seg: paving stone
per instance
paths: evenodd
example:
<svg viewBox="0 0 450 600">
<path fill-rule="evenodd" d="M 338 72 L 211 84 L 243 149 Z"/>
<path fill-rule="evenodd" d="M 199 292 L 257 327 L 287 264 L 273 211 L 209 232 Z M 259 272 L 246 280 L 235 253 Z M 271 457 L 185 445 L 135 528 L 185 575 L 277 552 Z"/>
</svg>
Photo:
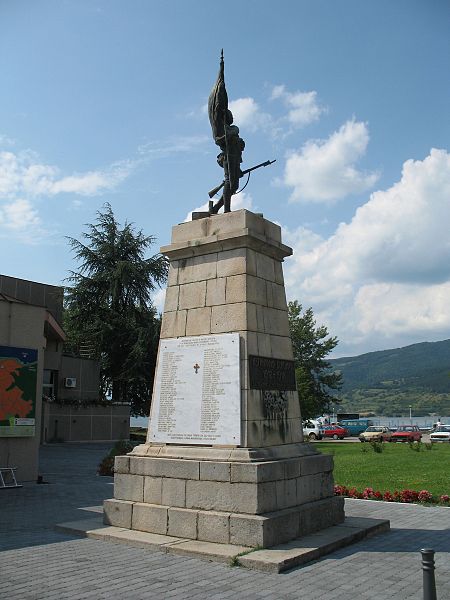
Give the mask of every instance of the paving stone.
<svg viewBox="0 0 450 600">
<path fill-rule="evenodd" d="M 163 552 L 153 551 L 159 545 L 154 541 L 163 536 L 134 531 L 134 546 L 124 545 L 118 533 L 114 544 L 53 530 L 55 523 L 78 520 L 87 514 L 79 508 L 97 506 L 113 495 L 112 478 L 96 476 L 96 467 L 111 448 L 111 444 L 85 444 L 57 444 L 41 447 L 40 472 L 49 485 L 26 484 L 23 488 L 7 490 L 0 495 L 0 544 L 1 554 L 0 587 L 8 599 L 19 600 L 75 600 L 79 590 L 93 600 L 149 599 L 164 598 L 169 590 L 174 590 L 181 600 L 221 598 L 292 600 L 309 597 L 325 600 L 350 599 L 371 600 L 374 596 L 399 600 L 421 600 L 423 596 L 420 548 L 427 547 L 435 548 L 437 597 L 441 600 L 450 597 L 450 547 L 448 539 L 450 527 L 450 508 L 432 507 L 347 499 L 345 503 L 347 516 L 391 520 L 391 531 L 374 536 L 335 551 L 317 561 L 281 574 L 228 567 L 234 550 L 222 557 L 224 564 L 198 559 L 166 551 L 180 545 L 176 538 L 163 538 L 171 541 Z M 197 557 L 202 558 L 202 546 L 196 544 Z M 144 543 L 145 536 L 153 536 L 153 542 Z M 177 551 L 185 553 L 190 541 Z"/>
</svg>

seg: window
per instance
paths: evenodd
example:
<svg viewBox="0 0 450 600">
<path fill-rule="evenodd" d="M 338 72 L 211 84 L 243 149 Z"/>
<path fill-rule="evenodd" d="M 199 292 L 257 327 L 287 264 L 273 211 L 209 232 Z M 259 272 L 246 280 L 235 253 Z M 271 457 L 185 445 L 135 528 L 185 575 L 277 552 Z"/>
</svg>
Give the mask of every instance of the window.
<svg viewBox="0 0 450 600">
<path fill-rule="evenodd" d="M 42 394 L 44 400 L 55 400 L 57 393 L 57 388 L 58 372 L 53 370 L 44 369 L 43 374 L 43 387 Z"/>
</svg>

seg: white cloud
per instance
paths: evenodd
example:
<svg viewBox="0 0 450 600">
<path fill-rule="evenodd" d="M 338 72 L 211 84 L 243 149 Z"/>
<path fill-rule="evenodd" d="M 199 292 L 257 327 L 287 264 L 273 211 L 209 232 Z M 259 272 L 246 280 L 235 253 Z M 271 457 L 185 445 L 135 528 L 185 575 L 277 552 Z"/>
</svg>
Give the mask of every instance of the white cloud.
<svg viewBox="0 0 450 600">
<path fill-rule="evenodd" d="M 134 167 L 132 161 L 124 161 L 113 164 L 106 171 L 92 171 L 82 174 L 77 174 L 65 177 L 49 183 L 49 191 L 52 194 L 65 193 L 73 193 L 88 196 L 96 195 L 105 191 L 110 191 L 114 189 L 129 176 Z"/>
<path fill-rule="evenodd" d="M 194 135 L 192 136 L 177 136 L 164 140 L 151 141 L 139 146 L 138 153 L 144 158 L 163 158 L 173 154 L 197 151 L 201 151 L 206 145 L 210 143 L 210 137 L 203 135 Z"/>
<path fill-rule="evenodd" d="M 229 108 L 233 114 L 234 122 L 238 127 L 244 127 L 247 131 L 254 132 L 258 130 L 273 132 L 273 118 L 267 113 L 262 111 L 257 102 L 252 97 L 248 97 L 235 100 L 229 102 Z"/>
<path fill-rule="evenodd" d="M 408 344 L 411 338 L 437 339 L 450 335 L 450 240 L 448 230 L 450 219 L 450 154 L 443 150 L 432 149 L 429 155 L 422 161 L 409 160 L 404 163 L 401 179 L 390 188 L 372 193 L 366 204 L 358 208 L 351 222 L 340 224 L 332 236 L 325 240 L 307 230 L 288 231 L 285 240 L 294 246 L 294 257 L 286 262 L 286 280 L 289 298 L 298 298 L 305 306 L 312 305 L 319 322 L 326 322 L 332 332 L 349 348 L 360 343 L 373 350 L 377 344 L 381 347 L 394 335 L 403 337 Z"/>
<path fill-rule="evenodd" d="M 32 245 L 40 242 L 44 238 L 48 241 L 52 234 L 45 229 L 39 216 L 37 211 L 27 199 L 18 199 L 11 202 L 7 202 L 0 206 L 0 237 L 7 238 L 14 238 L 25 244 Z"/>
<path fill-rule="evenodd" d="M 251 132 L 264 131 L 274 138 L 284 137 L 290 134 L 294 129 L 305 126 L 319 119 L 321 114 L 328 109 L 319 105 L 317 98 L 317 91 L 288 93 L 284 85 L 273 87 L 270 99 L 281 99 L 288 113 L 276 119 L 270 114 L 263 110 L 253 97 L 240 98 L 229 102 L 229 107 L 233 114 L 235 124 Z"/>
<path fill-rule="evenodd" d="M 352 120 L 346 122 L 339 130 L 335 132 L 326 140 L 309 140 L 302 148 L 300 152 L 293 152 L 287 158 L 283 182 L 286 186 L 294 188 L 289 200 L 296 202 L 332 202 L 351 194 L 360 193 L 372 187 L 379 177 L 377 173 L 367 173 L 357 170 L 355 163 L 365 154 L 369 139 L 368 127 L 365 123 Z"/>
<path fill-rule="evenodd" d="M 229 102 L 229 108 L 233 114 L 234 121 L 240 125 L 247 125 L 251 124 L 252 120 L 258 115 L 260 109 L 258 105 L 254 99 L 250 97 L 242 98 Z"/>
<path fill-rule="evenodd" d="M 303 127 L 317 121 L 323 113 L 327 112 L 327 108 L 318 103 L 316 91 L 302 92 L 298 91 L 293 93 L 286 90 L 285 85 L 278 85 L 273 88 L 270 99 L 272 100 L 281 99 L 288 109 L 287 119 L 292 126 L 297 127 Z"/>
<path fill-rule="evenodd" d="M 393 337 L 403 333 L 413 331 L 417 334 L 438 331 L 450 330 L 450 313 L 449 309 L 450 295 L 450 281 L 443 284 L 426 286 L 407 284 L 390 284 L 384 283 L 368 285 L 361 287 L 356 294 L 354 303 L 359 325 L 359 330 L 364 334 L 370 334 L 374 332 L 389 337 Z"/>
<path fill-rule="evenodd" d="M 0 195 L 4 198 L 14 198 L 18 195 L 25 195 L 29 197 L 44 196 L 51 196 L 61 193 L 72 193 L 89 196 L 112 190 L 128 177 L 134 166 L 131 161 L 123 161 L 115 163 L 106 169 L 75 174 L 68 176 L 62 176 L 58 168 L 52 165 L 43 164 L 36 161 L 35 155 L 29 152 L 15 153 L 3 150 L 0 154 Z"/>
<path fill-rule="evenodd" d="M 242 209 L 253 210 L 253 200 L 251 195 L 244 191 L 240 193 L 232 196 L 231 200 L 231 204 L 232 210 L 238 210 Z"/>
<path fill-rule="evenodd" d="M 237 194 L 232 196 L 231 201 L 231 207 L 233 211 L 236 210 L 243 209 L 252 210 L 253 206 L 253 201 L 251 195 L 243 191 L 243 192 Z M 209 202 L 207 201 L 202 205 L 194 209 L 185 216 L 184 222 L 192 221 L 192 212 L 201 212 L 209 210 Z M 218 198 L 214 198 L 214 202 L 217 202 Z M 223 209 L 220 210 L 223 211 Z"/>
<path fill-rule="evenodd" d="M 40 225 L 41 221 L 36 210 L 32 206 L 28 200 L 19 199 L 11 203 L 6 204 L 0 207 L 0 225 L 3 225 L 5 228 L 16 231 L 24 231 L 30 228 Z"/>
<path fill-rule="evenodd" d="M 154 292 L 152 300 L 158 312 L 161 313 L 163 312 L 165 300 L 166 292 L 166 288 L 162 288 Z"/>
<path fill-rule="evenodd" d="M 259 131 L 267 133 L 272 137 L 276 137 L 279 133 L 279 128 L 276 122 L 270 114 L 262 110 L 258 103 L 251 97 L 242 98 L 229 102 L 229 107 L 233 115 L 234 122 L 238 127 L 242 127 L 249 132 L 255 132 Z"/>
<path fill-rule="evenodd" d="M 28 150 L 17 152 L 3 149 L 0 153 L 0 226 L 2 235 L 19 237 L 23 242 L 32 242 L 48 234 L 43 227 L 37 211 L 36 204 L 37 199 L 54 196 L 64 193 L 75 194 L 79 196 L 92 196 L 113 190 L 128 177 L 139 162 L 129 160 L 119 161 L 104 169 L 66 175 L 62 174 L 58 167 L 43 163 L 34 152 Z M 0 139 L 0 145 L 8 145 L 7 140 Z"/>
<path fill-rule="evenodd" d="M 316 99 L 317 93 L 313 90 L 312 92 L 302 93 L 299 92 L 291 97 L 289 102 L 292 107 L 288 114 L 288 118 L 291 123 L 298 126 L 304 126 L 318 120 L 323 111 L 323 109 L 317 105 Z"/>
<path fill-rule="evenodd" d="M 3 146 L 14 146 L 15 142 L 15 140 L 3 134 L 0 134 L 0 145 Z"/>
<path fill-rule="evenodd" d="M 252 97 L 244 97 L 229 101 L 229 108 L 233 115 L 235 125 L 249 132 L 261 131 L 267 134 L 272 138 L 282 138 L 287 136 L 295 130 L 318 120 L 323 113 L 327 112 L 327 108 L 319 104 L 316 91 L 302 92 L 288 92 L 283 84 L 273 87 L 270 100 L 281 100 L 283 107 L 288 111 L 281 116 L 275 117 L 263 109 L 259 103 Z M 207 115 L 207 102 L 195 114 Z"/>
<path fill-rule="evenodd" d="M 286 89 L 284 85 L 277 85 L 273 87 L 270 99 L 273 100 L 281 98 L 286 94 Z"/>
</svg>

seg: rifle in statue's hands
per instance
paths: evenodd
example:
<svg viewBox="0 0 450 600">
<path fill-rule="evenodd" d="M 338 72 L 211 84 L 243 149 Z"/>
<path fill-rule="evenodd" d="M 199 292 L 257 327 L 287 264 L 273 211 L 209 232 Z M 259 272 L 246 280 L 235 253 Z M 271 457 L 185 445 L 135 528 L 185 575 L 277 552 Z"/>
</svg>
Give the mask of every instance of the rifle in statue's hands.
<svg viewBox="0 0 450 600">
<path fill-rule="evenodd" d="M 247 174 L 248 174 L 257 169 L 262 167 L 266 167 L 272 164 L 276 161 L 276 159 L 272 160 L 272 161 L 268 160 L 264 162 L 243 171 L 241 173 L 240 177 L 242 177 Z M 217 194 L 224 185 L 225 183 L 225 179 L 222 183 L 215 188 L 209 191 L 208 196 L 209 194 L 209 198 L 211 198 Z"/>
</svg>

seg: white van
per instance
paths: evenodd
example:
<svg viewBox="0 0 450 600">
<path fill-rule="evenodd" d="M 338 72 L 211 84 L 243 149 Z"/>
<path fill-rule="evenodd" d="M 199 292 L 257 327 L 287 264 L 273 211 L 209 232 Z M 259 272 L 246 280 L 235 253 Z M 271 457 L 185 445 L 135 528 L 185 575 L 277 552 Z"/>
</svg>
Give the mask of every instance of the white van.
<svg viewBox="0 0 450 600">
<path fill-rule="evenodd" d="M 305 441 L 320 440 L 322 436 L 320 429 L 320 425 L 317 421 L 313 420 L 308 420 L 303 422 L 303 434 Z"/>
</svg>

